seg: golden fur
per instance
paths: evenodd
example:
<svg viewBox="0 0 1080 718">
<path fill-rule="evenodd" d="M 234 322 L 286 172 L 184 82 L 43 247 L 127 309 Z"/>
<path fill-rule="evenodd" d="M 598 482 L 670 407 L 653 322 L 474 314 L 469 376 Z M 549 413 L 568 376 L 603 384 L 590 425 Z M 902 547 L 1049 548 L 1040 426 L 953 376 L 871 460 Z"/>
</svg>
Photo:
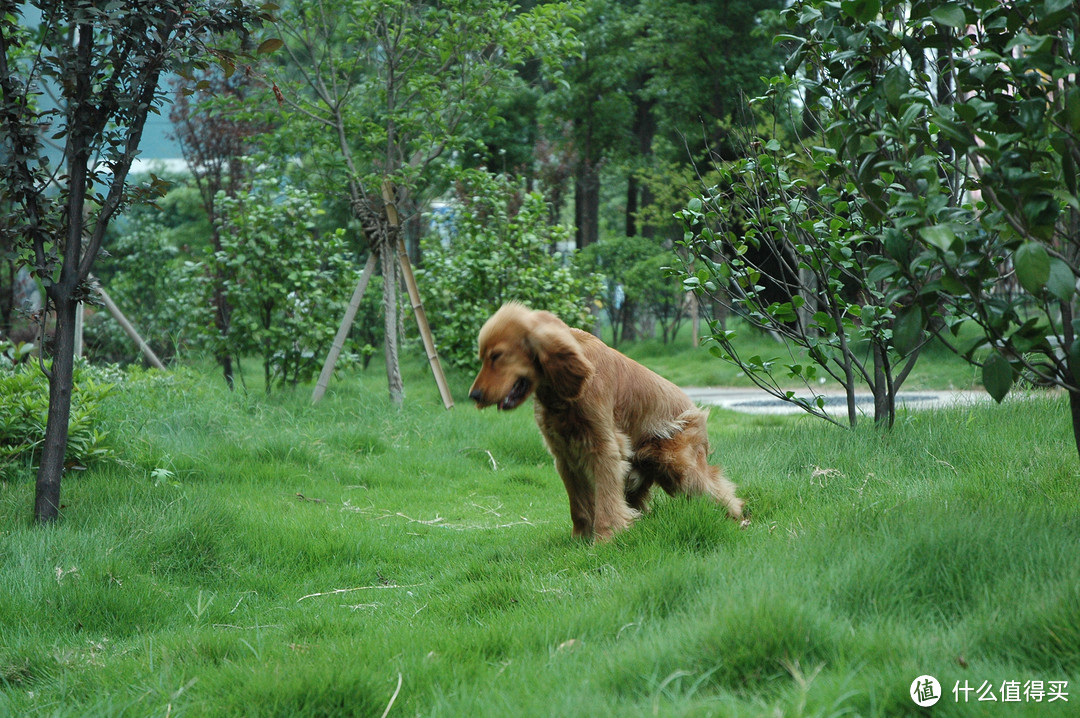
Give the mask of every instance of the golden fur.
<svg viewBox="0 0 1080 718">
<path fill-rule="evenodd" d="M 709 495 L 735 519 L 741 518 L 743 502 L 735 496 L 735 487 L 717 466 L 708 465 L 709 444 L 706 429 L 707 413 L 696 407 L 681 389 L 585 332 L 569 327 L 548 311 L 533 311 L 518 303 L 508 303 L 496 312 L 480 330 L 478 344 L 482 367 L 469 393 L 480 409 L 493 404 L 504 410 L 514 409 L 535 392 L 535 418 L 568 493 L 574 536 L 605 539 L 628 526 L 645 510 L 652 485 L 657 484 L 669 494 Z"/>
</svg>

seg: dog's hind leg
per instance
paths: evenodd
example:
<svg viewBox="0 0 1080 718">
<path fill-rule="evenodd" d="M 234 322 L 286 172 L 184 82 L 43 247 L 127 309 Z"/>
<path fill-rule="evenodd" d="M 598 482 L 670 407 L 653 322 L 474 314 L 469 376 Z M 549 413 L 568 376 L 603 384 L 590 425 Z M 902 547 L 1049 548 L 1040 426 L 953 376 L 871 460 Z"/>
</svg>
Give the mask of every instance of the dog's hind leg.
<svg viewBox="0 0 1080 718">
<path fill-rule="evenodd" d="M 653 475 L 643 466 L 633 461 L 631 468 L 626 480 L 625 491 L 626 502 L 633 509 L 641 513 L 646 513 L 649 509 L 649 499 L 652 486 L 655 482 Z"/>
<path fill-rule="evenodd" d="M 638 452 L 640 459 L 656 467 L 658 483 L 670 494 L 682 493 L 691 496 L 706 495 L 724 507 L 729 515 L 736 520 L 742 517 L 743 501 L 736 496 L 736 487 L 724 474 L 721 468 L 708 463 L 709 443 L 706 427 L 707 413 L 695 408 L 684 413 L 678 420 L 683 429 L 671 437 L 658 440 Z"/>
</svg>

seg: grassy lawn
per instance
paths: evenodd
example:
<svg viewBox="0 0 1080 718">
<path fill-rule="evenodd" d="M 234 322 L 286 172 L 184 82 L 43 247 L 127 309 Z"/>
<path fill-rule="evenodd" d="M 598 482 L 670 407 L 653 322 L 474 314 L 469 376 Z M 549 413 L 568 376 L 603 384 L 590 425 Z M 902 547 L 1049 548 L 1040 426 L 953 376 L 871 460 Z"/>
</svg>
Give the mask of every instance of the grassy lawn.
<svg viewBox="0 0 1080 718">
<path fill-rule="evenodd" d="M 393 699 L 389 715 L 486 716 L 763 716 L 904 715 L 918 713 L 907 692 L 917 675 L 936 675 L 945 694 L 933 715 L 1075 715 L 1080 696 L 1080 476 L 1064 399 L 1052 396 L 1008 401 L 1002 406 L 902 414 L 891 434 L 837 429 L 803 417 L 752 417 L 714 410 L 710 424 L 715 454 L 746 497 L 753 521 L 743 531 L 706 502 L 657 498 L 652 513 L 608 545 L 572 541 L 566 497 L 526 406 L 513 413 L 477 412 L 463 401 L 471 376 L 451 375 L 458 408 L 445 412 L 423 367 L 409 365 L 405 409 L 389 409 L 380 366 L 363 375 L 338 378 L 322 404 L 309 406 L 310 386 L 265 397 L 260 390 L 229 395 L 216 375 L 187 372 L 130 381 L 109 400 L 103 422 L 116 442 L 120 459 L 65 478 L 63 522 L 46 530 L 28 526 L 33 477 L 0 485 L 0 716 L 381 716 Z M 661 360 L 656 345 L 630 351 L 681 382 L 712 383 L 700 353 L 685 348 Z M 1068 681 L 1069 703 L 999 702 L 1003 681 Z M 993 683 L 999 703 L 955 702 L 954 685 Z"/>
</svg>

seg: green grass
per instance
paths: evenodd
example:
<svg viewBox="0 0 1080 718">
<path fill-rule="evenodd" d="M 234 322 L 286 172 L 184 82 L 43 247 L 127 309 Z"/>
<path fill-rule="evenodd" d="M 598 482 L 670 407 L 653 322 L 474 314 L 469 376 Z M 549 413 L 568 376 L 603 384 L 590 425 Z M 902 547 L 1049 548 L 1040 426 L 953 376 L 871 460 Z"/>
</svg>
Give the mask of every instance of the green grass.
<svg viewBox="0 0 1080 718">
<path fill-rule="evenodd" d="M 229 396 L 218 377 L 184 373 L 129 383 L 106 403 L 104 424 L 119 441 L 120 459 L 65 478 L 62 523 L 45 529 L 29 526 L 33 477 L 0 484 L 0 716 L 381 716 L 402 681 L 389 715 L 892 716 L 917 713 L 906 692 L 914 677 L 931 672 L 946 690 L 933 715 L 1071 715 L 1080 691 L 1080 474 L 1064 399 L 1050 396 L 985 407 L 902 414 L 891 434 L 837 429 L 803 417 L 744 416 L 714 409 L 710 424 L 716 459 L 740 485 L 753 519 L 743 531 L 706 502 L 658 497 L 651 513 L 607 545 L 572 541 L 565 495 L 526 407 L 512 413 L 477 412 L 463 401 L 471 376 L 450 376 L 459 407 L 444 412 L 425 368 L 409 365 L 405 408 L 389 408 L 381 369 L 375 364 L 363 377 L 335 380 L 323 404 L 309 406 L 310 386 L 265 398 L 259 389 Z M 955 704 L 954 683 L 1069 680 L 1070 704 Z"/>
</svg>

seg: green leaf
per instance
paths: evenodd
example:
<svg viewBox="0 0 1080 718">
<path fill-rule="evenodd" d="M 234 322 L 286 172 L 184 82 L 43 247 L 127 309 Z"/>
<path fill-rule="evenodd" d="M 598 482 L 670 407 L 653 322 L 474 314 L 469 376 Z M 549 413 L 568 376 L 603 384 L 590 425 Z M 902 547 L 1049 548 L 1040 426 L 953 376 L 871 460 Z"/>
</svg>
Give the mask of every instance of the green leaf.
<svg viewBox="0 0 1080 718">
<path fill-rule="evenodd" d="M 1073 132 L 1080 132 L 1080 87 L 1074 87 L 1067 92 L 1065 99 L 1065 115 L 1068 125 Z"/>
<path fill-rule="evenodd" d="M 902 95 L 909 89 L 909 81 L 906 71 L 900 67 L 893 67 L 886 72 L 883 81 L 883 89 L 886 100 L 890 107 L 899 107 Z"/>
<path fill-rule="evenodd" d="M 949 251 L 956 237 L 955 233 L 949 225 L 943 224 L 938 224 L 919 229 L 919 235 L 925 242 L 944 251 Z"/>
<path fill-rule="evenodd" d="M 784 63 L 784 70 L 787 75 L 794 76 L 800 66 L 803 62 L 805 58 L 807 50 L 805 40 L 801 40 L 798 44 L 792 51 Z"/>
<path fill-rule="evenodd" d="M 862 23 L 866 23 L 875 19 L 881 10 L 881 5 L 880 0 L 842 0 L 841 5 L 841 10 L 858 22 Z"/>
<path fill-rule="evenodd" d="M 1000 403 L 1008 393 L 1014 381 L 1014 374 L 1012 366 L 1006 358 L 998 352 L 994 352 L 985 362 L 983 366 L 983 385 L 996 402 Z"/>
<path fill-rule="evenodd" d="M 884 233 L 884 249 L 888 255 L 902 264 L 906 264 L 910 260 L 911 248 L 911 241 L 902 233 L 892 228 L 887 228 Z"/>
<path fill-rule="evenodd" d="M 903 356 L 910 354 L 919 344 L 922 337 L 924 322 L 923 312 L 917 304 L 900 311 L 893 323 L 893 347 Z"/>
<path fill-rule="evenodd" d="M 1044 247 L 1036 242 L 1026 242 L 1014 254 L 1013 261 L 1018 281 L 1025 290 L 1034 295 L 1039 294 L 1048 282 L 1050 271 L 1050 259 Z"/>
<path fill-rule="evenodd" d="M 1052 295 L 1064 303 L 1071 300 L 1075 292 L 1076 278 L 1067 263 L 1054 257 L 1050 262 L 1049 274 L 1046 286 Z"/>
<path fill-rule="evenodd" d="M 872 267 L 866 276 L 867 283 L 876 284 L 898 273 L 899 269 L 897 265 L 890 262 L 882 261 Z"/>
<path fill-rule="evenodd" d="M 931 11 L 931 15 L 936 22 L 942 25 L 954 28 L 962 28 L 966 26 L 967 22 L 963 8 L 956 4 L 949 3 L 935 8 Z"/>
</svg>

